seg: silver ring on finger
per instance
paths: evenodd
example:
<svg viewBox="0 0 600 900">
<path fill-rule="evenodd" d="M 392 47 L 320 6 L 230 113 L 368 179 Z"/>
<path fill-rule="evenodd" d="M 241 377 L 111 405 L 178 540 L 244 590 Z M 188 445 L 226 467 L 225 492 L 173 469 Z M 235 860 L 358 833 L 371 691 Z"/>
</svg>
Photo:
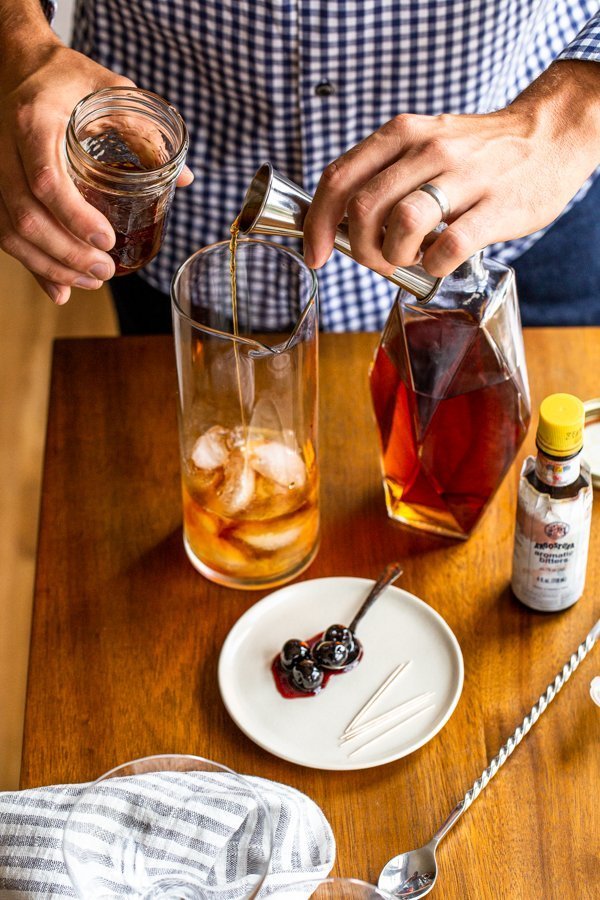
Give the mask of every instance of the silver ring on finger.
<svg viewBox="0 0 600 900">
<path fill-rule="evenodd" d="M 437 203 L 439 205 L 441 213 L 441 222 L 446 222 L 451 212 L 451 205 L 445 193 L 437 186 L 429 183 L 425 183 L 418 189 L 430 195 Z"/>
</svg>

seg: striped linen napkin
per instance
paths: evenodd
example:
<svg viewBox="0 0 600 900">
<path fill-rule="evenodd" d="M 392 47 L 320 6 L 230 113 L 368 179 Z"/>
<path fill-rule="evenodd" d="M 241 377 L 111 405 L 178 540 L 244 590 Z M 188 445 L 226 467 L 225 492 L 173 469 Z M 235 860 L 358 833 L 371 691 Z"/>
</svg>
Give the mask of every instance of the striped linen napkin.
<svg viewBox="0 0 600 900">
<path fill-rule="evenodd" d="M 107 800 L 101 808 L 95 807 L 85 827 L 86 864 L 110 885 L 103 897 L 123 896 L 127 892 L 114 884 L 107 855 L 107 840 L 135 823 L 137 829 L 142 812 L 146 830 L 151 832 L 148 873 L 132 846 L 133 874 L 143 886 L 146 876 L 159 877 L 163 863 L 172 871 L 173 860 L 183 873 L 205 866 L 209 895 L 217 900 L 237 900 L 244 895 L 244 872 L 256 872 L 256 859 L 264 859 L 264 831 L 256 826 L 255 812 L 227 786 L 228 793 L 208 791 L 186 817 L 165 818 L 165 790 L 172 800 L 195 791 L 192 779 L 205 778 L 207 773 L 183 773 L 165 772 L 111 779 Z M 76 897 L 62 855 L 63 828 L 73 805 L 88 784 L 51 786 L 16 792 L 0 793 L 0 898 Z M 269 809 L 274 834 L 270 870 L 258 896 L 262 899 L 276 895 L 277 888 L 312 878 L 324 878 L 331 870 L 335 856 L 335 842 L 331 827 L 319 807 L 305 795 L 288 786 L 260 778 L 247 776 Z M 232 887 L 223 889 L 215 886 L 232 881 Z M 235 854 L 230 853 L 233 833 Z M 198 840 L 198 821 L 203 831 Z"/>
</svg>

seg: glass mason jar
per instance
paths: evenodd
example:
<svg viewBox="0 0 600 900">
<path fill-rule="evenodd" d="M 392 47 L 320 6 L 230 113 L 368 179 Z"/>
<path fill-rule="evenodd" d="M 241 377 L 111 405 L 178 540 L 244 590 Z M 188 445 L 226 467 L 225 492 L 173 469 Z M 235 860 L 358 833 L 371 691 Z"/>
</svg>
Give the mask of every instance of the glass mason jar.
<svg viewBox="0 0 600 900">
<path fill-rule="evenodd" d="M 200 249 L 181 266 L 172 283 L 172 307 L 179 393 L 179 427 L 182 481 L 184 547 L 191 562 L 205 577 L 223 585 L 240 588 L 261 588 L 279 585 L 295 577 L 311 563 L 317 551 L 319 536 L 317 429 L 317 373 L 318 325 L 316 277 L 296 252 L 274 243 L 248 239 L 238 241 L 235 257 L 236 306 L 232 301 L 231 244 L 224 242 Z"/>
<path fill-rule="evenodd" d="M 116 235 L 116 243 L 110 254 L 114 261 L 116 275 L 128 274 L 147 264 L 159 252 L 177 179 L 183 167 L 188 147 L 188 133 L 184 122 L 177 110 L 160 96 L 141 89 L 129 87 L 113 87 L 100 90 L 82 99 L 72 112 L 66 135 L 66 155 L 69 173 L 83 197 L 109 219 Z"/>
</svg>

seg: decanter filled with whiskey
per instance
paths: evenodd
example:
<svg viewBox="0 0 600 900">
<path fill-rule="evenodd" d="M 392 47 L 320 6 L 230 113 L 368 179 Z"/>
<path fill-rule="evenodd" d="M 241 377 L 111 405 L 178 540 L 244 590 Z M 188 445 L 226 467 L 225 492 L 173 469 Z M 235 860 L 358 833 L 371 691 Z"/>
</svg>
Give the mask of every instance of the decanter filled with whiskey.
<svg viewBox="0 0 600 900">
<path fill-rule="evenodd" d="M 443 280 L 435 296 L 425 306 L 405 291 L 400 290 L 382 333 L 370 374 L 370 384 L 381 449 L 381 463 L 388 516 L 407 526 L 465 540 L 480 519 L 512 463 L 525 436 L 530 420 L 530 401 L 514 273 L 510 268 L 478 253 Z"/>
</svg>

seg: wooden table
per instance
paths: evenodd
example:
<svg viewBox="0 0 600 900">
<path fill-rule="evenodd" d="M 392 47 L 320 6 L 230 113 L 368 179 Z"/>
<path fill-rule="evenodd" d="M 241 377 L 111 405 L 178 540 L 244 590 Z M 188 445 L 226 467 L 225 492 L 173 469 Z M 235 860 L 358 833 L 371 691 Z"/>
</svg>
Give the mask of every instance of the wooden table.
<svg viewBox="0 0 600 900">
<path fill-rule="evenodd" d="M 573 608 L 559 615 L 537 615 L 512 600 L 508 589 L 519 462 L 513 467 L 475 534 L 464 544 L 400 530 L 386 519 L 366 377 L 375 335 L 325 335 L 322 341 L 321 441 L 323 537 L 320 553 L 303 578 L 342 574 L 374 577 L 391 558 L 405 561 L 404 587 L 424 598 L 447 619 L 462 647 L 466 669 L 463 696 L 449 723 L 429 744 L 405 759 L 374 769 L 344 773 L 307 769 L 279 760 L 254 745 L 231 721 L 218 695 L 216 669 L 220 644 L 238 617 L 266 592 L 239 592 L 210 585 L 191 568 L 182 548 L 174 360 L 169 337 L 59 340 L 55 347 L 45 464 L 21 786 L 92 779 L 119 762 L 157 752 L 189 752 L 218 760 L 241 772 L 274 778 L 305 791 L 325 810 L 339 847 L 335 872 L 375 881 L 389 855 L 427 841 L 600 615 L 600 523 L 597 499 L 585 595 Z M 438 897 L 544 899 L 600 897 L 600 711 L 589 699 L 589 681 L 600 669 L 600 651 L 588 659 L 499 775 L 440 847 Z M 599 395 L 600 329 L 536 329 L 525 334 L 534 411 L 546 393 L 569 390 L 585 399 Z M 533 450 L 533 427 L 521 455 Z"/>
</svg>

